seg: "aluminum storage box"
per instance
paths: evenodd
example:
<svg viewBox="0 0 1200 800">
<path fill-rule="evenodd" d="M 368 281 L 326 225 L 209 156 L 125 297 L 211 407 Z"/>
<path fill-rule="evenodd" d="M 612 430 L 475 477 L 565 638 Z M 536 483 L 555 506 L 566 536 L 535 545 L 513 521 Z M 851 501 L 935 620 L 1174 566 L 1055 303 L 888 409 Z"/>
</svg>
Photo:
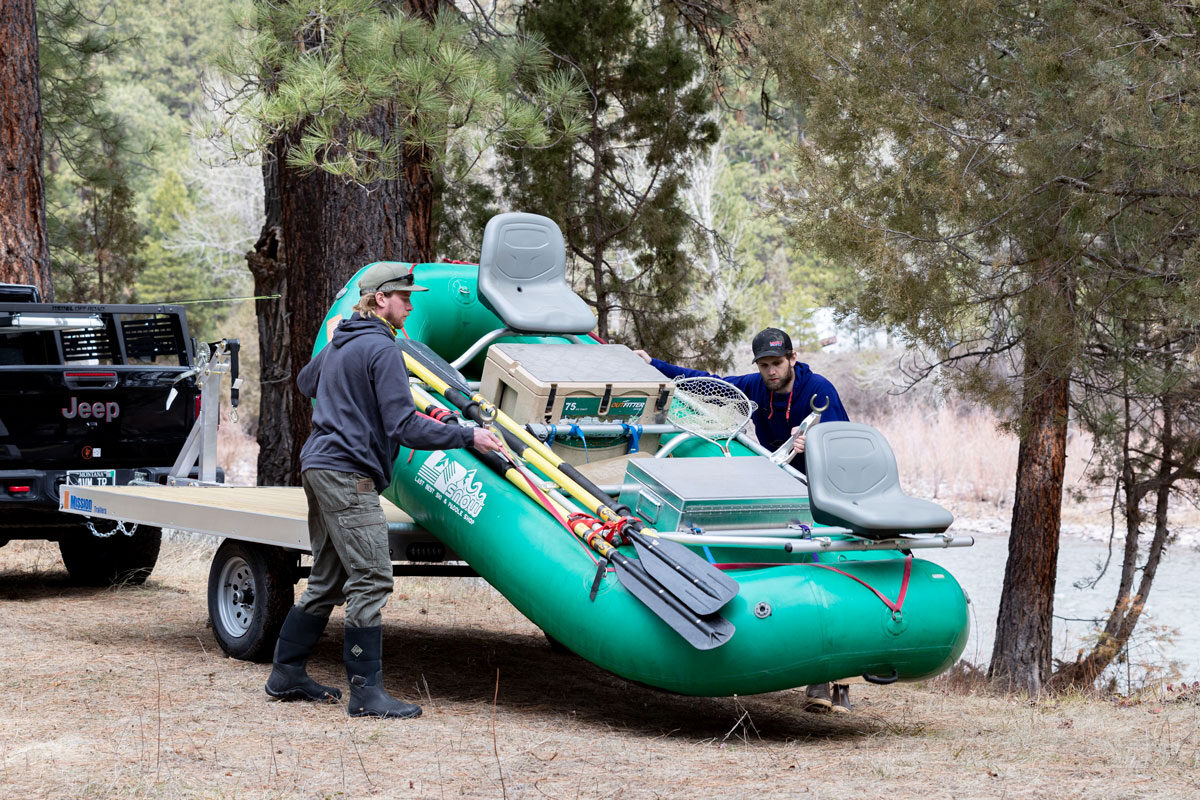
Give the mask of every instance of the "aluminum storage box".
<svg viewBox="0 0 1200 800">
<path fill-rule="evenodd" d="M 764 457 L 718 457 L 709 458 L 665 459 L 633 459 L 628 462 L 624 483 L 627 487 L 619 498 L 638 516 L 658 530 L 722 529 L 780 527 L 797 522 L 811 524 L 807 491 L 804 485 Z"/>
</svg>

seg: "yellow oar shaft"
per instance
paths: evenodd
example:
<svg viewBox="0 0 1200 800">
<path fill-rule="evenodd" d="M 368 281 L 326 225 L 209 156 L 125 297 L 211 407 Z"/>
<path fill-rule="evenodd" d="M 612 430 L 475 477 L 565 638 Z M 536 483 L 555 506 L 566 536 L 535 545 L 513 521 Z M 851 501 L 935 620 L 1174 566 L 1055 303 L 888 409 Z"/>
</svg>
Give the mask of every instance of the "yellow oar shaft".
<svg viewBox="0 0 1200 800">
<path fill-rule="evenodd" d="M 551 449 L 479 394 L 475 393 L 469 398 L 494 415 L 494 419 L 526 446 L 527 450 L 520 455 L 534 465 L 590 511 L 606 521 L 613 521 L 621 518 L 600 499 L 596 497 L 559 468 L 565 462 Z M 408 367 L 417 377 L 443 396 L 452 387 L 414 358 L 405 353 L 405 357 Z M 643 532 L 653 535 L 654 530 L 643 527 Z"/>
<path fill-rule="evenodd" d="M 510 466 L 503 475 L 510 482 L 547 511 L 546 504 L 550 504 L 565 521 L 577 511 L 568 506 L 565 501 L 551 493 L 538 491 L 524 474 Z M 580 521 L 573 524 L 567 523 L 574 534 L 604 557 L 613 549 L 612 545 L 601 537 L 587 537 L 592 528 Z M 417 386 L 411 387 L 415 405 L 419 410 L 425 412 L 435 404 L 432 398 Z"/>
</svg>

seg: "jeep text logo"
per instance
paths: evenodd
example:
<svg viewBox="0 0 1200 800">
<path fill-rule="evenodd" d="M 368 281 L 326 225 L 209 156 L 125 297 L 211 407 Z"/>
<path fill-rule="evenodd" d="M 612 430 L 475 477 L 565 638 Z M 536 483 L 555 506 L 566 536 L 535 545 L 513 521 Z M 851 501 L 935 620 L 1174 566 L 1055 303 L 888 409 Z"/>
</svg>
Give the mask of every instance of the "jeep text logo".
<svg viewBox="0 0 1200 800">
<path fill-rule="evenodd" d="M 79 402 L 78 397 L 72 396 L 70 400 L 70 405 L 61 409 L 64 418 L 69 419 L 79 418 L 84 419 L 91 418 L 108 422 L 118 417 L 120 412 L 118 403 L 113 401 L 105 402 Z"/>
</svg>

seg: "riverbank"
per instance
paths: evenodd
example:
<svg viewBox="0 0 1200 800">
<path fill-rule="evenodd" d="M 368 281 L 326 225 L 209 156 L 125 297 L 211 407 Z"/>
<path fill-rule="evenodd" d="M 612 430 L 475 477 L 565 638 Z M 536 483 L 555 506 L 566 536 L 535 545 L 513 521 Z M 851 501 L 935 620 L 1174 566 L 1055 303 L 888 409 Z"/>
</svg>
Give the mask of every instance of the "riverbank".
<svg viewBox="0 0 1200 800">
<path fill-rule="evenodd" d="M 169 540 L 147 586 L 117 591 L 70 588 L 53 545 L 16 541 L 0 549 L 0 746 L 0 795 L 29 798 L 315 798 L 322 797 L 657 798 L 733 797 L 778 798 L 1135 798 L 1191 797 L 1200 792 L 1200 693 L 1167 692 L 1122 700 L 1073 695 L 1037 703 L 990 695 L 964 672 L 922 685 L 852 686 L 853 715 L 805 714 L 800 690 L 740 698 L 687 698 L 638 687 L 548 648 L 541 634 L 485 583 L 467 579 L 401 579 L 385 614 L 385 683 L 397 693 L 424 704 L 425 716 L 410 722 L 350 720 L 341 707 L 268 702 L 261 689 L 270 668 L 223 657 L 206 626 L 205 588 L 211 542 Z M 337 619 L 310 666 L 317 679 L 343 686 Z"/>
</svg>

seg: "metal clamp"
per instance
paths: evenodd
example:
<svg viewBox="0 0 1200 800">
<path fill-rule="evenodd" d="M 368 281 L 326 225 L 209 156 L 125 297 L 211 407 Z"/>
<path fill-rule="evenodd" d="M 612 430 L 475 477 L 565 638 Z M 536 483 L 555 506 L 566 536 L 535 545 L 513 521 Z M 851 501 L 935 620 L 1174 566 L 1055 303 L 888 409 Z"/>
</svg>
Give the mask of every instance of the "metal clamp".
<svg viewBox="0 0 1200 800">
<path fill-rule="evenodd" d="M 816 394 L 810 398 L 810 407 L 811 411 L 780 447 L 770 454 L 769 458 L 776 466 L 781 466 L 793 457 L 792 449 L 797 438 L 805 435 L 812 426 L 820 422 L 821 413 L 829 408 L 831 400 L 827 395 L 824 404 L 820 407 L 816 407 Z"/>
</svg>

